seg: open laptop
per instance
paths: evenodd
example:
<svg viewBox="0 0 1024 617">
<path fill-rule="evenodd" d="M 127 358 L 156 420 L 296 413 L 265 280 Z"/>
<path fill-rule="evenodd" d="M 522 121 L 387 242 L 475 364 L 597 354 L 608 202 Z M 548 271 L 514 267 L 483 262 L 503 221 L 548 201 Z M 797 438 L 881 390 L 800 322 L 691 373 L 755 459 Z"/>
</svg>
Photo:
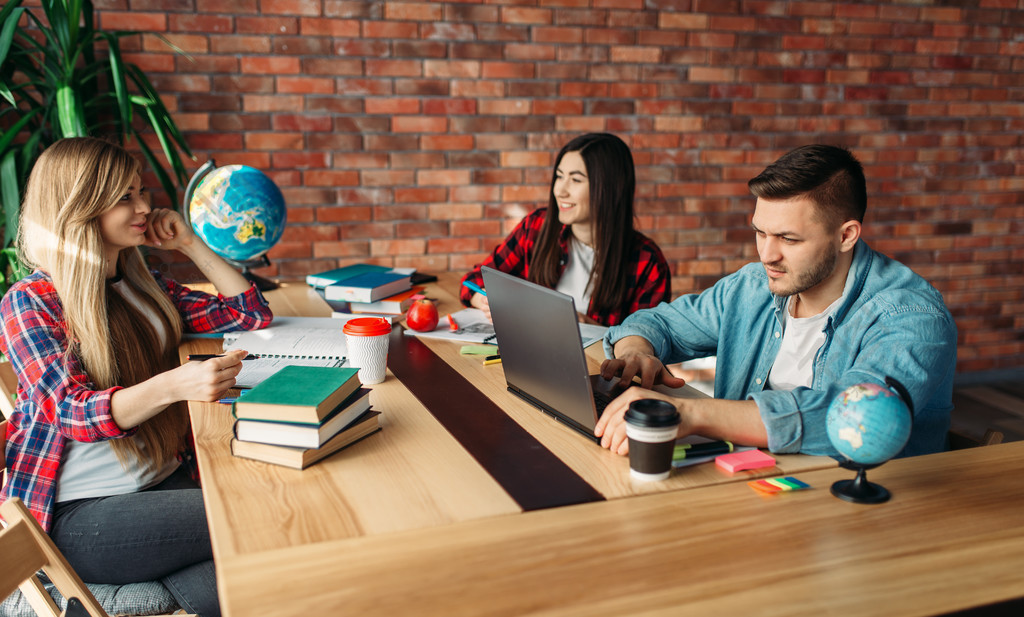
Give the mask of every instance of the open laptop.
<svg viewBox="0 0 1024 617">
<path fill-rule="evenodd" d="M 577 320 L 577 312 L 572 297 L 484 266 L 482 272 L 508 390 L 594 441 L 600 441 L 593 433 L 601 409 L 621 391 L 617 385 L 618 379 L 607 381 L 589 373 Z"/>
</svg>

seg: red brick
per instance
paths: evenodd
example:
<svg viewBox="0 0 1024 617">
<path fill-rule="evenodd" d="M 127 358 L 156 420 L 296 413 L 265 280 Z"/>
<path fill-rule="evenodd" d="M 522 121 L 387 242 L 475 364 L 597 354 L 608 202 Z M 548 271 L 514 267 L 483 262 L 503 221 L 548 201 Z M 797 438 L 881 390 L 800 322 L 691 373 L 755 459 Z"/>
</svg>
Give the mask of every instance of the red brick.
<svg viewBox="0 0 1024 617">
<path fill-rule="evenodd" d="M 235 19 L 235 32 L 243 34 L 265 34 L 269 35 L 296 34 L 299 30 L 299 25 L 297 19 L 277 16 L 273 17 L 246 17 L 240 16 Z M 217 29 L 216 31 L 230 31 Z"/>
<path fill-rule="evenodd" d="M 224 16 L 196 15 L 187 15 L 175 13 L 167 14 L 167 29 L 170 31 L 175 31 L 195 33 L 196 32 L 230 32 L 232 27 L 232 19 Z M 134 25 L 132 29 L 142 29 Z"/>
<path fill-rule="evenodd" d="M 97 25 L 104 30 L 110 31 L 117 30 L 131 30 L 147 32 L 164 32 L 168 30 L 167 15 L 162 13 L 148 13 L 140 11 L 120 12 L 108 11 L 100 14 Z"/>
<path fill-rule="evenodd" d="M 260 11 L 264 14 L 298 15 L 315 16 L 320 14 L 320 0 L 260 0 Z"/>
<path fill-rule="evenodd" d="M 396 186 L 409 185 L 413 183 L 415 178 L 415 172 L 407 170 L 367 170 L 360 173 L 361 185 L 370 187 L 377 186 L 391 187 Z"/>
<path fill-rule="evenodd" d="M 420 222 L 416 222 L 412 223 L 406 222 L 396 224 L 396 237 L 403 238 L 436 237 L 443 237 L 449 234 L 448 224 L 444 222 L 433 221 L 428 223 Z"/>
<path fill-rule="evenodd" d="M 362 23 L 362 35 L 368 38 L 403 39 L 417 38 L 419 26 L 415 23 L 411 22 L 369 21 Z"/>
<path fill-rule="evenodd" d="M 262 54 L 269 53 L 271 49 L 270 41 L 268 37 L 264 36 L 225 36 L 212 36 L 208 37 L 209 43 L 209 48 L 213 53 L 228 54 L 240 53 L 243 54 Z M 174 41 L 173 37 L 167 37 Z"/>
<path fill-rule="evenodd" d="M 709 16 L 705 14 L 700 14 L 684 12 L 677 13 L 669 12 L 660 12 L 658 18 L 658 28 L 663 29 L 702 30 L 708 29 L 709 20 Z"/>
</svg>

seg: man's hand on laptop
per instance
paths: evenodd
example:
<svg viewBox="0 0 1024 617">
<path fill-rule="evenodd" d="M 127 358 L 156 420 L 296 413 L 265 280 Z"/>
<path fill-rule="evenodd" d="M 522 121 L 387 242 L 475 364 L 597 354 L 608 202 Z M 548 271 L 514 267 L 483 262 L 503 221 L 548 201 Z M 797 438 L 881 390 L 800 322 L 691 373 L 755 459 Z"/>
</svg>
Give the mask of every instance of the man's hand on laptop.
<svg viewBox="0 0 1024 617">
<path fill-rule="evenodd" d="M 624 416 L 631 402 L 642 399 L 658 399 L 666 401 L 679 408 L 681 400 L 667 395 L 640 387 L 631 387 L 608 404 L 595 426 L 595 436 L 601 438 L 600 445 L 619 455 L 628 455 L 628 441 Z M 687 418 L 680 409 L 681 421 L 679 435 L 689 434 L 689 428 L 686 424 Z"/>
<path fill-rule="evenodd" d="M 605 360 L 602 364 L 601 371 L 602 376 L 606 381 L 618 376 L 623 387 L 630 384 L 635 377 L 639 378 L 641 387 L 649 389 L 656 384 L 661 384 L 671 388 L 678 388 L 685 385 L 686 380 L 671 373 L 654 353 L 650 343 L 645 339 L 639 336 L 628 336 L 616 342 L 614 346 L 614 352 L 615 358 Z"/>
</svg>

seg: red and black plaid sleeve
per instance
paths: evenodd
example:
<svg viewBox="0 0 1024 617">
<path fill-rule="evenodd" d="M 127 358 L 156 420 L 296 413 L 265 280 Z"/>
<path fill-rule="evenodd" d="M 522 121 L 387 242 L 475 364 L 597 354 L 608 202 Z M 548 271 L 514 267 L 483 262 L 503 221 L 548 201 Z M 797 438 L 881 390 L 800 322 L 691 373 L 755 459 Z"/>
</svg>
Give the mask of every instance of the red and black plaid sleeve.
<svg viewBox="0 0 1024 617">
<path fill-rule="evenodd" d="M 481 271 L 481 267 L 486 266 L 522 278 L 527 278 L 528 272 L 528 255 L 533 248 L 545 219 L 546 209 L 541 208 L 526 216 L 509 235 L 506 239 L 502 242 L 479 264 L 463 277 L 462 282 L 470 281 L 483 289 L 484 285 Z M 469 306 L 474 292 L 463 285 L 460 289 L 460 299 L 464 305 Z"/>
</svg>

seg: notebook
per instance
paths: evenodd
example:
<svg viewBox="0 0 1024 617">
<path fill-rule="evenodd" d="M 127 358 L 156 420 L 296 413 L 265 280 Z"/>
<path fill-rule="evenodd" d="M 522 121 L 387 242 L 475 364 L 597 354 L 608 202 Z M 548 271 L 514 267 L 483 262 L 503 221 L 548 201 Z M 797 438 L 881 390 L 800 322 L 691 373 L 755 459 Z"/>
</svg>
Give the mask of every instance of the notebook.
<svg viewBox="0 0 1024 617">
<path fill-rule="evenodd" d="M 274 319 L 271 326 L 260 330 L 225 333 L 223 347 L 224 351 L 243 349 L 257 356 L 257 359 L 243 361 L 241 373 L 236 377 L 236 387 L 243 388 L 254 387 L 283 367 L 289 365 L 316 366 L 343 366 L 347 354 L 345 336 L 342 329 L 346 320 L 327 318 L 308 318 L 280 317 Z"/>
<path fill-rule="evenodd" d="M 605 380 L 598 374 L 590 375 L 577 321 L 577 312 L 572 297 L 484 266 L 482 271 L 508 390 L 593 441 L 600 442 L 593 432 L 601 412 L 610 401 L 623 392 L 618 379 Z M 653 389 L 673 396 L 689 398 L 706 398 L 704 394 L 690 387 L 674 388 L 657 385 Z M 687 442 L 708 441 L 701 437 L 693 436 L 682 441 Z"/>
</svg>

